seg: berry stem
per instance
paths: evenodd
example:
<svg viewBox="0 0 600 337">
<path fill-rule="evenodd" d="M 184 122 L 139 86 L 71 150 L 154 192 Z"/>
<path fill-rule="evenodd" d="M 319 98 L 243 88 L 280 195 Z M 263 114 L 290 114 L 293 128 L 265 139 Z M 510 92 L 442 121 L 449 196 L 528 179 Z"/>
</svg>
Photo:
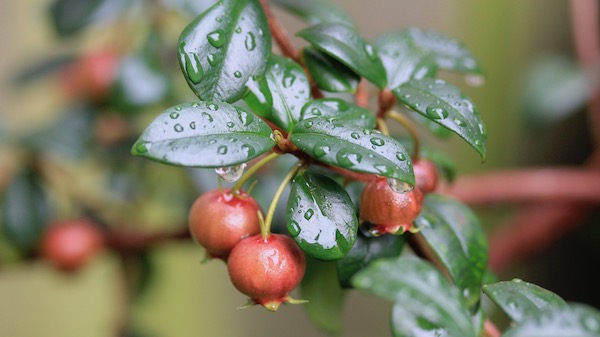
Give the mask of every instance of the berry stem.
<svg viewBox="0 0 600 337">
<path fill-rule="evenodd" d="M 268 236 L 275 211 L 276 207 L 281 196 L 284 190 L 287 185 L 296 175 L 300 168 L 304 166 L 304 162 L 300 162 L 295 164 L 282 181 L 275 194 L 272 200 L 265 219 L 265 231 L 263 231 L 263 238 L 266 238 L 265 235 Z"/>
<path fill-rule="evenodd" d="M 385 121 L 385 119 L 381 118 L 377 118 L 377 126 L 378 128 L 384 135 L 389 136 L 389 130 Z"/>
<path fill-rule="evenodd" d="M 418 135 L 415 129 L 410 120 L 403 115 L 393 110 L 389 110 L 386 116 L 396 121 L 402 125 L 408 132 L 413 140 L 414 144 L 413 153 L 413 162 L 419 159 L 420 148 L 420 144 Z"/>
<path fill-rule="evenodd" d="M 272 160 L 280 156 L 280 154 L 274 152 L 264 157 L 259 161 L 247 170 L 243 175 L 236 183 L 232 188 L 232 193 L 237 195 L 239 191 L 243 186 L 246 181 L 262 167 Z"/>
</svg>

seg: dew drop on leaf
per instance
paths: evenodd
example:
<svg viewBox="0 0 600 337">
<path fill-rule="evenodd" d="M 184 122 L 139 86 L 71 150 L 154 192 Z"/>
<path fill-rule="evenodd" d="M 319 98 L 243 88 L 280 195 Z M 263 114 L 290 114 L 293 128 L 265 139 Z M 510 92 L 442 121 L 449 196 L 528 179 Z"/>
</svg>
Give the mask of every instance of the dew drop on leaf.
<svg viewBox="0 0 600 337">
<path fill-rule="evenodd" d="M 439 120 L 444 119 L 448 117 L 448 112 L 443 108 L 438 106 L 432 105 L 431 105 L 427 107 L 426 112 L 431 118 Z"/>
<path fill-rule="evenodd" d="M 287 71 L 283 78 L 282 83 L 282 85 L 286 88 L 290 88 L 293 84 L 296 79 L 296 76 L 288 72 Z"/>
<path fill-rule="evenodd" d="M 247 144 L 243 144 L 241 147 L 242 150 L 247 158 L 254 157 L 256 152 L 256 150 L 251 146 Z"/>
<path fill-rule="evenodd" d="M 228 150 L 228 147 L 224 145 L 218 147 L 217 152 L 218 154 L 223 155 L 227 154 Z"/>
<path fill-rule="evenodd" d="M 218 48 L 222 47 L 225 43 L 225 38 L 223 30 L 219 29 L 217 30 L 212 32 L 207 35 L 207 38 L 209 42 L 213 47 Z"/>
<path fill-rule="evenodd" d="M 360 137 L 360 135 L 358 133 L 354 132 L 352 132 L 351 135 L 352 138 L 355 139 L 359 139 Z"/>
<path fill-rule="evenodd" d="M 182 132 L 184 128 L 183 127 L 181 124 L 175 124 L 174 126 L 174 130 L 177 132 Z"/>
<path fill-rule="evenodd" d="M 207 59 L 208 63 L 212 66 L 215 66 L 216 62 L 217 64 L 216 59 L 217 61 L 215 54 L 214 54 L 210 53 L 212 54 L 208 54 Z"/>
<path fill-rule="evenodd" d="M 255 49 L 256 47 L 255 35 L 251 32 L 248 32 L 246 35 L 245 42 L 245 46 L 248 51 L 251 51 Z"/>
<path fill-rule="evenodd" d="M 217 111 L 219 108 L 218 104 L 210 103 L 206 105 L 207 109 L 213 111 Z M 211 117 L 212 119 L 212 116 Z"/>
<path fill-rule="evenodd" d="M 401 152 L 397 152 L 396 154 L 396 158 L 401 161 L 405 161 L 406 160 L 406 156 L 405 154 Z"/>
<path fill-rule="evenodd" d="M 314 155 L 316 158 L 320 158 L 328 154 L 331 150 L 331 149 L 329 145 L 321 144 L 316 144 L 314 148 Z"/>
<path fill-rule="evenodd" d="M 291 220 L 289 224 L 288 231 L 289 229 L 290 234 L 294 237 L 298 236 L 300 233 L 301 229 L 299 225 L 296 221 L 292 220 Z"/>
<path fill-rule="evenodd" d="M 212 123 L 213 121 L 213 116 L 211 114 L 204 112 L 202 112 L 202 114 L 203 118 L 207 119 L 209 123 Z"/>
<path fill-rule="evenodd" d="M 196 123 L 193 121 L 189 123 L 189 127 L 193 130 L 197 129 L 196 128 Z"/>
<path fill-rule="evenodd" d="M 235 166 L 216 168 L 215 171 L 224 181 L 229 182 L 234 182 L 238 180 L 242 176 L 247 165 L 246 163 L 243 163 Z"/>
<path fill-rule="evenodd" d="M 242 32 L 242 28 L 239 26 L 235 29 L 235 33 L 240 34 Z"/>
<path fill-rule="evenodd" d="M 249 125 L 254 121 L 254 117 L 252 113 L 249 113 L 245 111 L 241 110 L 237 110 L 238 117 L 240 121 L 244 126 L 248 126 Z"/>
<path fill-rule="evenodd" d="M 195 54 L 190 59 L 190 55 L 186 53 L 185 56 L 185 70 L 189 78 L 192 83 L 196 84 L 200 83 L 203 76 L 203 70 L 196 54 Z"/>
<path fill-rule="evenodd" d="M 313 209 L 309 209 L 305 212 L 304 217 L 306 220 L 310 220 L 314 214 L 314 210 Z"/>
<path fill-rule="evenodd" d="M 461 127 L 467 126 L 466 125 L 466 123 L 460 119 L 456 118 L 455 117 L 454 121 L 456 124 L 457 125 Z"/>
<path fill-rule="evenodd" d="M 180 115 L 178 111 L 174 111 L 169 114 L 169 115 L 171 119 L 177 119 Z"/>
<path fill-rule="evenodd" d="M 336 157 L 337 163 L 342 167 L 346 168 L 351 167 L 357 165 L 361 162 L 362 158 L 362 155 L 345 150 L 341 150 L 337 153 Z"/>
<path fill-rule="evenodd" d="M 382 146 L 386 143 L 385 142 L 383 139 L 374 137 L 375 138 L 371 138 L 370 141 L 373 145 L 378 146 Z"/>
<path fill-rule="evenodd" d="M 232 122 L 227 122 L 226 124 L 228 128 L 232 128 L 236 125 Z"/>
<path fill-rule="evenodd" d="M 234 77 L 239 78 L 243 77 L 242 76 L 242 73 L 239 71 L 235 71 L 234 73 Z"/>
</svg>

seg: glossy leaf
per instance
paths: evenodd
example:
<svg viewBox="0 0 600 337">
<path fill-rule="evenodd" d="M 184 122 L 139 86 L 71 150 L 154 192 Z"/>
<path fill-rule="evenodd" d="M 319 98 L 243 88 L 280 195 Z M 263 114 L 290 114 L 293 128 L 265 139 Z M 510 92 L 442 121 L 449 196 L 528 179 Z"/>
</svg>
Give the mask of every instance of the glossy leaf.
<svg viewBox="0 0 600 337">
<path fill-rule="evenodd" d="M 55 29 L 58 34 L 65 37 L 74 35 L 91 24 L 109 18 L 115 18 L 127 2 L 118 0 L 55 0 L 50 7 L 50 15 Z"/>
<path fill-rule="evenodd" d="M 354 93 L 358 86 L 361 77 L 355 73 L 343 64 L 332 57 L 311 47 L 303 48 L 302 54 L 306 67 L 315 83 L 320 89 L 331 92 L 347 92 Z"/>
<path fill-rule="evenodd" d="M 403 249 L 405 241 L 403 236 L 391 235 L 384 235 L 377 237 L 366 237 L 359 232 L 359 234 L 352 248 L 345 257 L 337 261 L 337 271 L 340 283 L 345 288 L 351 288 L 350 281 L 351 277 L 377 259 L 395 257 L 399 256 Z"/>
<path fill-rule="evenodd" d="M 263 79 L 258 80 L 254 79 L 250 79 L 247 84 L 249 92 L 245 99 L 245 101 L 252 110 L 266 117 L 277 125 L 288 131 L 292 128 L 295 123 L 300 120 L 300 116 L 302 107 L 308 100 L 310 96 L 310 85 L 305 73 L 301 66 L 289 59 L 279 56 L 273 55 L 269 63 L 267 70 Z"/>
<path fill-rule="evenodd" d="M 415 336 L 424 337 L 460 337 L 462 336 L 457 334 L 452 335 L 442 326 L 430 323 L 427 318 L 421 317 L 418 313 L 414 313 L 410 308 L 406 308 L 405 304 L 398 302 L 392 307 L 390 323 L 391 323 L 391 331 L 393 337 L 411 337 Z"/>
<path fill-rule="evenodd" d="M 454 162 L 447 154 L 443 152 L 439 149 L 435 149 L 421 144 L 419 154 L 419 158 L 427 159 L 433 162 L 436 166 L 439 171 L 442 175 L 447 181 L 451 182 L 455 179 L 457 172 L 456 164 Z M 397 139 L 402 145 L 409 153 L 414 153 L 413 144 L 412 139 L 403 138 L 405 139 Z"/>
<path fill-rule="evenodd" d="M 385 69 L 373 48 L 353 27 L 340 23 L 323 23 L 309 27 L 296 34 L 306 40 L 319 50 L 340 61 L 356 73 L 364 77 L 379 87 L 384 88 L 387 82 Z"/>
<path fill-rule="evenodd" d="M 317 99 L 306 103 L 303 107 L 301 113 L 301 120 L 316 117 L 329 117 L 334 118 L 341 122 L 345 122 L 352 123 L 358 126 L 369 129 L 373 129 L 376 124 L 376 119 L 373 113 L 367 109 L 361 107 L 338 98 L 324 98 L 322 99 Z"/>
<path fill-rule="evenodd" d="M 566 307 L 567 303 L 559 296 L 552 292 L 532 283 L 525 282 L 519 279 L 514 279 L 511 281 L 503 281 L 483 286 L 482 291 L 495 303 L 515 322 L 519 322 L 529 316 L 536 315 L 548 310 L 556 308 Z"/>
<path fill-rule="evenodd" d="M 7 186 L 2 197 L 0 208 L 0 214 L 2 217 L 2 224 L 1 228 L 6 239 L 19 250 L 25 252 L 34 249 L 37 245 L 43 233 L 44 229 L 52 219 L 52 214 L 48 196 L 42 185 L 40 178 L 36 173 L 29 170 L 27 170 L 15 176 Z"/>
<path fill-rule="evenodd" d="M 340 7 L 333 5 L 330 1 L 324 0 L 304 0 L 300 1 L 294 0 L 272 0 L 273 3 L 281 7 L 311 24 L 334 22 L 344 23 L 349 25 L 353 25 L 353 21 Z"/>
<path fill-rule="evenodd" d="M 392 89 L 412 79 L 433 78 L 437 72 L 437 65 L 435 59 L 432 54 L 417 47 L 413 42 L 409 35 L 405 31 L 383 35 L 375 41 L 374 46 L 381 61 L 386 70 L 387 76 L 387 87 Z"/>
<path fill-rule="evenodd" d="M 338 334 L 342 328 L 342 312 L 345 295 L 339 284 L 334 263 L 330 262 L 324 262 L 312 259 L 307 260 L 307 269 L 300 285 L 301 298 L 309 301 L 303 305 L 308 315 L 308 316 L 319 329 L 332 334 Z"/>
<path fill-rule="evenodd" d="M 333 260 L 341 258 L 352 248 L 357 234 L 358 222 L 353 203 L 345 190 L 332 179 L 326 176 L 306 171 L 297 175 L 293 181 L 287 207 L 288 211 L 287 220 L 288 230 L 294 239 L 306 254 L 321 260 Z"/>
<path fill-rule="evenodd" d="M 218 1 L 216 0 L 161 0 L 161 5 L 176 11 L 180 14 L 182 14 L 192 18 L 195 18 L 203 12 L 209 9 L 213 5 Z"/>
<path fill-rule="evenodd" d="M 376 131 L 359 127 L 342 120 L 333 119 L 329 117 L 316 117 L 307 119 L 296 125 L 292 132 L 291 141 L 308 155 L 324 163 L 357 172 L 375 174 L 397 179 L 410 185 L 414 185 L 414 176 L 409 155 L 403 147 L 395 140 Z"/>
<path fill-rule="evenodd" d="M 202 100 L 234 102 L 240 99 L 245 93 L 246 89 L 245 84 L 252 77 L 261 77 L 266 69 L 266 64 L 271 52 L 271 38 L 269 28 L 261 6 L 258 0 L 221 0 L 204 12 L 184 29 L 179 38 L 179 62 L 183 73 L 189 85 L 197 96 Z"/>
<path fill-rule="evenodd" d="M 444 140 L 449 138 L 453 135 L 452 131 L 441 125 L 422 115 L 421 114 L 410 109 L 404 109 L 408 116 L 418 124 L 422 126 L 426 129 L 432 134 L 438 138 Z"/>
<path fill-rule="evenodd" d="M 396 336 L 416 336 L 422 330 L 446 330 L 447 336 L 466 337 L 475 337 L 473 322 L 458 290 L 437 270 L 429 263 L 412 256 L 395 259 L 382 259 L 374 262 L 356 274 L 351 281 L 353 286 L 379 297 L 397 303 L 393 317 L 392 327 Z M 398 314 L 398 310 L 402 310 L 402 314 Z"/>
<path fill-rule="evenodd" d="M 393 91 L 399 101 L 422 115 L 454 132 L 466 141 L 477 150 L 483 159 L 485 159 L 486 153 L 486 140 L 487 132 L 480 115 L 479 111 L 469 98 L 462 94 L 459 89 L 439 79 L 425 79 L 421 80 L 412 80 L 400 86 Z"/>
<path fill-rule="evenodd" d="M 482 75 L 482 70 L 478 62 L 467 48 L 458 40 L 434 31 L 425 31 L 415 27 L 411 27 L 405 31 L 412 39 L 415 45 L 424 50 L 432 53 L 435 58 L 439 68 L 448 70 Z"/>
<path fill-rule="evenodd" d="M 552 310 L 541 312 L 535 315 L 526 317 L 515 326 L 504 332 L 503 337 L 600 337 L 600 312 L 594 308 L 581 304 L 572 304 L 567 307 L 553 308 Z"/>
<path fill-rule="evenodd" d="M 220 102 L 199 102 L 182 104 L 168 109 L 161 113 L 146 129 L 132 148 L 133 154 L 164 163 L 174 165 L 211 168 L 231 166 L 246 162 L 270 150 L 275 144 L 270 127 L 262 120 L 241 108 Z"/>
<path fill-rule="evenodd" d="M 485 233 L 477 217 L 471 209 L 454 198 L 443 195 L 430 194 L 426 196 L 423 207 L 415 222 L 416 227 L 420 228 L 420 232 L 439 260 L 449 273 L 454 283 L 461 291 L 469 308 L 478 305 L 483 277 L 487 269 L 488 255 L 488 247 Z"/>
</svg>

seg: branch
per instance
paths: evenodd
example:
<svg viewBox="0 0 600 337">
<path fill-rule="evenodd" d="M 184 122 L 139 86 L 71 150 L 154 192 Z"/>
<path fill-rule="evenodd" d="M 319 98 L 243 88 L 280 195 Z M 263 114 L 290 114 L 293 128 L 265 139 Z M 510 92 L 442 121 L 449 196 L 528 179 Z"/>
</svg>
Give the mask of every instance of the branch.
<svg viewBox="0 0 600 337">
<path fill-rule="evenodd" d="M 299 64 L 299 55 L 288 36 L 283 26 L 279 22 L 273 13 L 267 0 L 260 0 L 260 2 L 267 18 L 269 25 L 270 31 L 282 54 L 292 59 Z"/>
<path fill-rule="evenodd" d="M 355 95 L 355 101 L 356 105 L 361 106 L 359 107 L 367 108 L 369 103 L 369 98 L 366 85 L 367 83 L 365 79 L 361 79 L 358 85 Z"/>
<path fill-rule="evenodd" d="M 485 320 L 484 325 L 484 336 L 489 337 L 499 337 L 503 334 L 502 333 L 495 325 L 495 324 L 488 319 L 489 320 Z"/>
<path fill-rule="evenodd" d="M 187 226 L 181 226 L 181 229 L 173 232 L 153 233 L 147 233 L 126 229 L 114 230 L 110 231 L 106 234 L 105 241 L 106 247 L 122 254 L 127 254 L 140 252 L 161 243 L 172 241 L 182 241 L 190 239 L 190 234 Z"/>
</svg>

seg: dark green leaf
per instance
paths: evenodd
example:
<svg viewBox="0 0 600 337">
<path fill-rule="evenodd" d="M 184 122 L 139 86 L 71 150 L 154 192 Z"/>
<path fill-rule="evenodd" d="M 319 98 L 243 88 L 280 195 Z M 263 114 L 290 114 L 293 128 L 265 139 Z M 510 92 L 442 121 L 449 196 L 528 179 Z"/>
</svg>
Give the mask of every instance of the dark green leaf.
<svg viewBox="0 0 600 337">
<path fill-rule="evenodd" d="M 410 109 L 405 109 L 405 111 L 410 118 L 414 120 L 417 124 L 421 125 L 427 129 L 430 132 L 437 137 L 441 139 L 447 139 L 452 136 L 453 132 L 441 125 L 433 121 Z"/>
<path fill-rule="evenodd" d="M 431 322 L 425 317 L 420 316 L 420 313 L 415 313 L 403 303 L 395 303 L 392 309 L 391 316 L 391 332 L 394 337 L 411 337 L 415 336 L 424 337 L 463 337 L 460 335 L 450 335 L 448 331 L 444 327 Z"/>
<path fill-rule="evenodd" d="M 412 186 L 414 185 L 414 176 L 409 155 L 403 147 L 395 140 L 376 131 L 359 127 L 348 123 L 343 120 L 338 120 L 327 117 L 316 117 L 302 121 L 293 129 L 291 138 L 292 142 L 308 155 L 324 163 L 353 171 L 380 175 L 391 178 L 395 178 Z"/>
<path fill-rule="evenodd" d="M 338 7 L 325 0 L 304 0 L 300 1 L 294 0 L 272 0 L 272 2 L 311 24 L 334 22 L 344 23 L 349 25 L 353 25 L 353 19 L 350 17 Z"/>
<path fill-rule="evenodd" d="M 42 185 L 40 178 L 36 173 L 29 170 L 27 170 L 15 176 L 7 186 L 3 196 L 0 211 L 2 218 L 2 230 L 7 240 L 15 247 L 21 251 L 26 252 L 36 248 L 46 226 L 51 221 L 52 217 L 48 196 Z"/>
<path fill-rule="evenodd" d="M 421 144 L 419 148 L 419 158 L 427 159 L 431 161 L 435 164 L 437 168 L 448 181 L 451 182 L 453 181 L 456 175 L 457 169 L 455 164 L 451 158 L 449 158 L 447 154 L 438 149 L 435 149 L 425 145 Z M 406 150 L 410 153 L 414 153 L 413 143 L 413 139 L 404 138 L 400 138 L 396 140 L 398 140 Z"/>
<path fill-rule="evenodd" d="M 264 78 L 259 80 L 251 79 L 246 84 L 250 91 L 246 97 L 245 100 L 249 107 L 261 115 L 266 117 L 285 130 L 289 131 L 298 120 L 299 122 L 302 107 L 308 100 L 310 96 L 310 85 L 305 73 L 301 66 L 289 59 L 277 55 L 273 55 L 270 61 L 266 72 Z"/>
<path fill-rule="evenodd" d="M 567 306 L 566 302 L 559 296 L 552 292 L 532 283 L 525 282 L 519 279 L 514 279 L 511 281 L 503 281 L 483 286 L 482 291 L 507 314 L 513 321 L 518 322 L 529 316 L 536 315 L 548 310 Z"/>
<path fill-rule="evenodd" d="M 338 98 L 324 98 L 311 101 L 305 104 L 301 113 L 301 120 L 302 120 L 314 117 L 329 117 L 334 118 L 341 122 L 345 122 L 352 123 L 360 127 L 372 129 L 376 126 L 376 119 L 373 113 L 367 109 L 361 107 Z"/>
<path fill-rule="evenodd" d="M 340 23 L 323 23 L 304 29 L 296 34 L 309 42 L 319 50 L 340 61 L 351 69 L 356 73 L 364 77 L 379 87 L 384 88 L 387 82 L 385 69 L 373 48 L 353 27 Z"/>
<path fill-rule="evenodd" d="M 311 47 L 307 47 L 303 49 L 303 56 L 306 67 L 315 83 L 320 89 L 331 92 L 349 92 L 354 93 L 358 86 L 361 77 L 355 73 L 343 64 L 332 57 Z"/>
<path fill-rule="evenodd" d="M 353 275 L 377 259 L 395 257 L 399 256 L 403 249 L 405 241 L 403 236 L 391 235 L 390 234 L 377 237 L 366 237 L 359 232 L 359 234 L 352 248 L 345 257 L 337 261 L 337 270 L 340 283 L 342 287 L 347 288 L 351 287 L 350 280 Z"/>
<path fill-rule="evenodd" d="M 411 27 L 405 31 L 412 39 L 415 45 L 424 50 L 431 52 L 434 56 L 439 67 L 443 69 L 480 75 L 482 74 L 482 69 L 471 53 L 464 46 L 459 40 L 444 35 L 434 31 L 425 31 L 415 27 Z"/>
<path fill-rule="evenodd" d="M 186 27 L 179 37 L 179 62 L 184 75 L 189 85 L 197 96 L 202 100 L 234 102 L 240 99 L 246 92 L 245 84 L 252 77 L 261 77 L 266 68 L 266 64 L 271 52 L 271 38 L 269 28 L 261 6 L 258 0 L 221 0 L 211 7 Z"/>
<path fill-rule="evenodd" d="M 357 273 L 351 280 L 353 287 L 366 291 L 381 298 L 393 301 L 397 303 L 393 317 L 392 328 L 396 336 L 415 336 L 422 330 L 437 330 L 446 329 L 448 336 L 467 337 L 475 337 L 473 322 L 458 290 L 437 270 L 429 263 L 414 257 L 401 257 L 397 259 L 381 259 L 372 263 L 367 267 Z"/>
<path fill-rule="evenodd" d="M 393 91 L 399 101 L 433 121 L 438 123 L 443 126 L 456 133 L 477 150 L 483 159 L 485 159 L 486 151 L 486 138 L 487 132 L 481 118 L 479 111 L 468 97 L 461 93 L 459 89 L 439 79 L 424 79 L 422 80 L 412 80 L 400 86 Z"/>
<path fill-rule="evenodd" d="M 554 308 L 548 311 L 541 312 L 535 315 L 527 317 L 520 321 L 518 325 L 506 331 L 502 336 L 507 337 L 600 337 L 600 312 L 594 308 L 581 304 L 572 304 L 568 307 Z"/>
<path fill-rule="evenodd" d="M 304 252 L 313 257 L 322 260 L 333 260 L 341 258 L 352 248 L 357 234 L 358 222 L 353 203 L 345 190 L 332 179 L 323 175 L 315 174 L 305 171 L 296 176 L 292 184 L 287 207 L 288 211 L 287 224 L 289 232 Z"/>
<path fill-rule="evenodd" d="M 271 130 L 267 124 L 259 118 L 241 108 L 221 102 L 199 102 L 182 104 L 168 109 L 161 113 L 146 129 L 132 148 L 133 154 L 164 163 L 174 165 L 211 168 L 232 166 L 246 162 L 270 150 L 275 144 Z"/>
<path fill-rule="evenodd" d="M 307 260 L 307 266 L 305 274 L 300 285 L 300 293 L 302 298 L 309 301 L 303 305 L 307 312 L 309 317 L 319 329 L 329 333 L 336 334 L 340 332 L 342 327 L 342 313 L 344 298 L 344 291 L 340 288 L 335 269 L 335 264 L 331 262 L 323 262 L 312 259 Z"/>
<path fill-rule="evenodd" d="M 50 14 L 55 29 L 60 36 L 70 36 L 79 32 L 91 24 L 104 19 L 117 17 L 119 12 L 129 2 L 118 0 L 57 0 L 50 5 Z"/>
<path fill-rule="evenodd" d="M 420 232 L 440 261 L 449 273 L 456 286 L 461 290 L 466 302 L 469 307 L 474 307 L 478 304 L 483 277 L 487 269 L 488 255 L 488 247 L 485 233 L 477 217 L 470 208 L 449 196 L 431 194 L 426 196 L 423 207 L 415 222 L 416 227 L 420 228 Z"/>
<path fill-rule="evenodd" d="M 405 31 L 387 34 L 374 41 L 374 46 L 386 70 L 388 83 L 387 88 L 395 88 L 411 79 L 433 78 L 437 72 L 437 65 L 435 59 L 431 53 L 419 49 L 412 41 L 409 34 Z"/>
</svg>

